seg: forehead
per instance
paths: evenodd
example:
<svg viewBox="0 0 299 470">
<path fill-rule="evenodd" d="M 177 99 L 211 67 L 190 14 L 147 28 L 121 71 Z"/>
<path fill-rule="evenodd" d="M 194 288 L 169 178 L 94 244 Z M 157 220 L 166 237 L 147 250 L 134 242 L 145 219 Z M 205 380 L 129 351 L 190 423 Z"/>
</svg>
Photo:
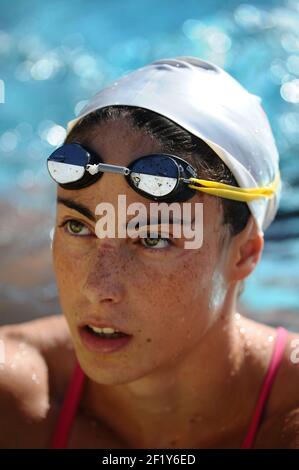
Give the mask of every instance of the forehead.
<svg viewBox="0 0 299 470">
<path fill-rule="evenodd" d="M 78 139 L 79 142 L 86 145 L 89 149 L 98 154 L 103 162 L 118 165 L 126 166 L 140 156 L 158 152 L 163 152 L 163 148 L 160 142 L 144 130 L 134 128 L 129 120 L 120 119 L 113 121 L 103 122 L 90 132 L 89 134 L 85 135 L 83 140 Z"/>
</svg>

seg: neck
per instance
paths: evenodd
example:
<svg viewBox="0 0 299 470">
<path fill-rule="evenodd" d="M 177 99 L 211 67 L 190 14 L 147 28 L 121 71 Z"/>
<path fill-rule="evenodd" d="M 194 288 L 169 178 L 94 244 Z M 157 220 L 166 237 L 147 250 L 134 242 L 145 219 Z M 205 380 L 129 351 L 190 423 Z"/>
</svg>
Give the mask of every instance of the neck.
<svg viewBox="0 0 299 470">
<path fill-rule="evenodd" d="M 129 383 L 118 385 L 104 385 L 88 380 L 85 390 L 84 401 L 86 408 L 92 415 L 97 417 L 116 433 L 128 446 L 148 448 L 153 447 L 186 447 L 198 446 L 198 442 L 209 440 L 211 435 L 216 439 L 236 428 L 240 420 L 248 418 L 242 413 L 248 384 L 248 373 L 245 374 L 245 360 L 243 344 L 239 334 L 239 329 L 235 327 L 235 310 L 231 308 L 234 304 L 234 299 L 228 299 L 218 318 L 192 350 L 187 354 L 143 377 Z M 225 306 L 230 307 L 230 311 L 225 310 Z"/>
</svg>

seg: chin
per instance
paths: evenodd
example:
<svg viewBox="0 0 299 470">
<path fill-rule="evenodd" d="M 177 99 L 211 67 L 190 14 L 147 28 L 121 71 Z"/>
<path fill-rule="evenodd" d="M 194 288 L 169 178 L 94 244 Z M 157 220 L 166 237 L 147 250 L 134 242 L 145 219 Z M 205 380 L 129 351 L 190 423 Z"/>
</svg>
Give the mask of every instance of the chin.
<svg viewBox="0 0 299 470">
<path fill-rule="evenodd" d="M 148 374 L 139 370 L 134 371 L 131 367 L 122 366 L 115 364 L 111 367 L 106 363 L 101 365 L 90 362 L 85 362 L 83 358 L 80 362 L 82 368 L 87 377 L 97 384 L 108 385 L 120 385 L 130 383 L 139 379 Z"/>
</svg>

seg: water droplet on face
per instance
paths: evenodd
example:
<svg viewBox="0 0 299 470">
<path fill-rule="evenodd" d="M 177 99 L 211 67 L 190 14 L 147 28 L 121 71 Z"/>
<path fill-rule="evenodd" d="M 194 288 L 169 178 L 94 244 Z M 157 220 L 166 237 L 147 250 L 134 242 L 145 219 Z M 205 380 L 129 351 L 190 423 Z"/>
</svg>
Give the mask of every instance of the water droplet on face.
<svg viewBox="0 0 299 470">
<path fill-rule="evenodd" d="M 244 335 L 246 331 L 247 330 L 243 327 L 240 328 L 240 332 L 243 336 Z"/>
<path fill-rule="evenodd" d="M 239 321 L 241 317 L 242 316 L 238 313 L 237 312 L 234 316 L 236 321 Z"/>
<path fill-rule="evenodd" d="M 33 372 L 31 379 L 32 377 L 32 381 L 38 384 L 40 383 L 40 382 L 36 374 L 34 373 Z"/>
<path fill-rule="evenodd" d="M 271 334 L 269 337 L 268 335 L 268 342 L 272 342 L 274 338 L 273 337 Z"/>
</svg>

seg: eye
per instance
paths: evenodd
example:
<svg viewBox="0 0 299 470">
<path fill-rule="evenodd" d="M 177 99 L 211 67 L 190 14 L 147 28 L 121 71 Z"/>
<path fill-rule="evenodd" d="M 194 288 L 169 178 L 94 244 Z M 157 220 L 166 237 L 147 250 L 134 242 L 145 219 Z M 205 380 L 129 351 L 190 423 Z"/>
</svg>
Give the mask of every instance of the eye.
<svg viewBox="0 0 299 470">
<path fill-rule="evenodd" d="M 69 233 L 74 236 L 87 236 L 92 234 L 91 230 L 83 223 L 75 219 L 69 219 L 65 221 L 59 226 L 65 227 L 65 230 Z"/>
<path fill-rule="evenodd" d="M 171 240 L 168 238 L 164 238 L 159 236 L 157 237 L 145 237 L 140 239 L 140 242 L 144 247 L 154 249 L 161 249 L 166 248 L 171 245 Z"/>
</svg>

